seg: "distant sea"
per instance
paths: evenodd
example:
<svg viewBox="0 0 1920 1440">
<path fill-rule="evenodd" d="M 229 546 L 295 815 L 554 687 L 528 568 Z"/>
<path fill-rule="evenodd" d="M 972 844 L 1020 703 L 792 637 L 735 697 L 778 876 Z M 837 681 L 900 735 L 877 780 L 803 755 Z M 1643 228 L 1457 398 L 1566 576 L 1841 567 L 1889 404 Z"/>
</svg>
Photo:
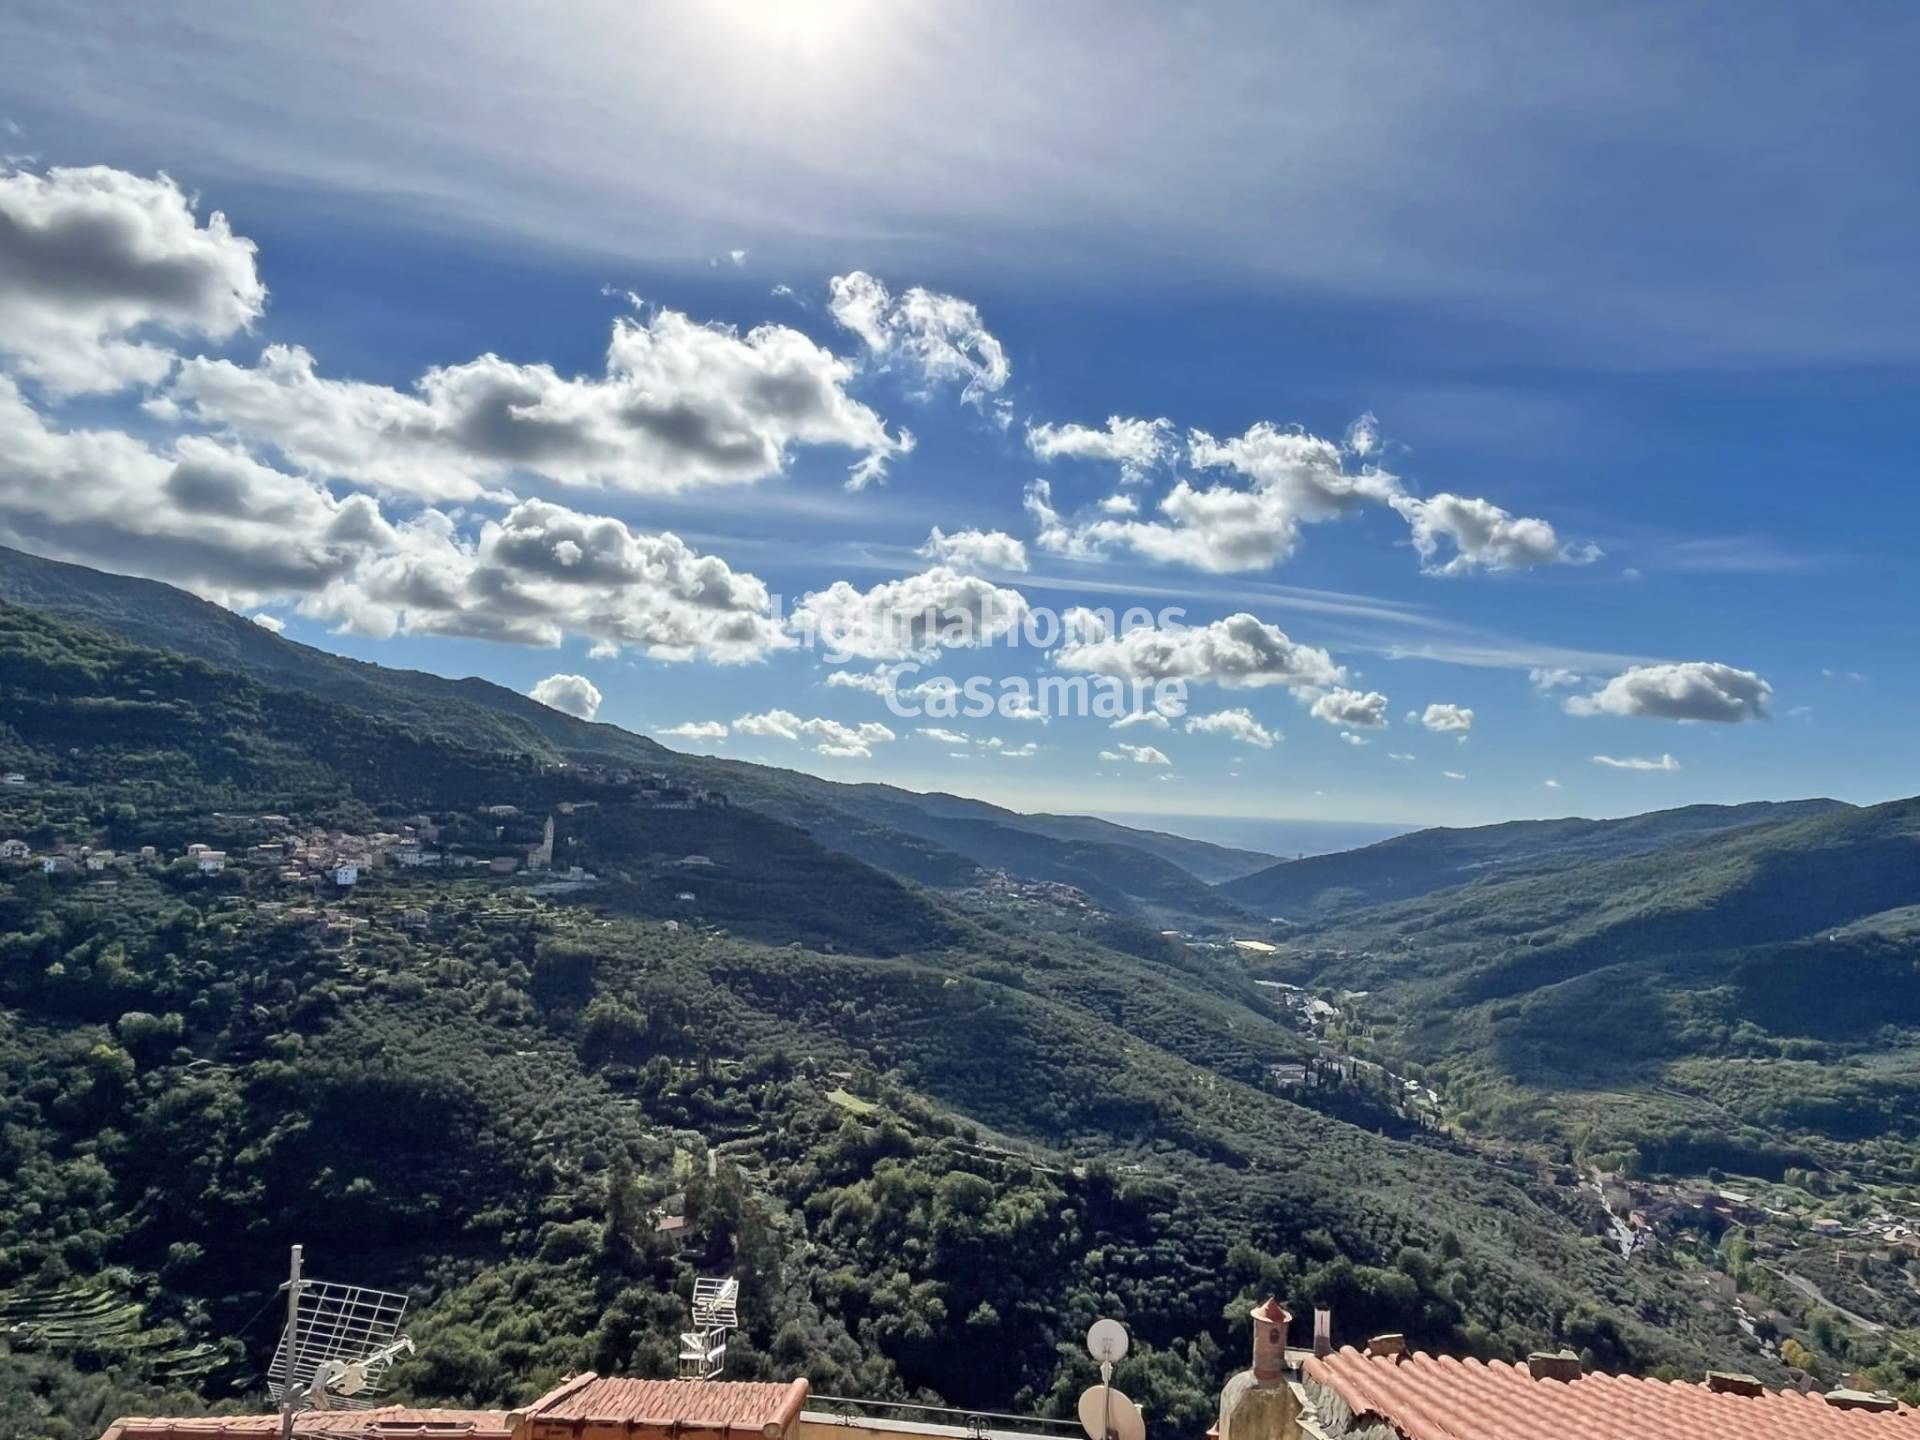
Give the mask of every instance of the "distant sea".
<svg viewBox="0 0 1920 1440">
<path fill-rule="evenodd" d="M 1130 827 L 1166 832 L 1223 845 L 1256 850 L 1284 858 L 1331 853 L 1365 846 L 1421 827 L 1415 825 L 1333 821 L 1266 819 L 1248 817 L 1100 812 L 1101 818 Z"/>
</svg>

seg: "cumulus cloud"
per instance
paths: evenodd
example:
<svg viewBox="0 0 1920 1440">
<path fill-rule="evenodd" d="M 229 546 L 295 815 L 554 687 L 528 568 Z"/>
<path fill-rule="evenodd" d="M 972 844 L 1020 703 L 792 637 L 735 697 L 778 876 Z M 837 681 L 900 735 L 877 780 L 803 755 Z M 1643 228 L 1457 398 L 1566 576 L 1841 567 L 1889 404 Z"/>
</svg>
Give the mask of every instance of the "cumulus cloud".
<svg viewBox="0 0 1920 1440">
<path fill-rule="evenodd" d="M 886 364 L 896 359 L 927 384 L 958 384 L 964 401 L 987 413 L 1003 426 L 1010 420 L 1010 409 L 996 398 L 1009 381 L 1012 369 L 1001 344 L 987 329 L 975 305 L 957 297 L 914 286 L 896 298 L 879 279 L 860 270 L 830 280 L 828 308 L 836 322 L 859 337 L 875 358 Z"/>
<path fill-rule="evenodd" d="M 1144 626 L 1117 634 L 1108 633 L 1089 612 L 1077 610 L 1067 614 L 1067 641 L 1055 654 L 1055 663 L 1066 669 L 1106 675 L 1147 684 L 1163 680 L 1215 683 L 1227 688 L 1251 688 L 1272 685 L 1333 687 L 1345 680 L 1345 673 L 1324 649 L 1296 642 L 1279 628 L 1244 612 L 1201 626 Z"/>
<path fill-rule="evenodd" d="M 1109 728 L 1118 730 L 1142 726 L 1163 731 L 1170 729 L 1171 722 L 1166 715 L 1155 709 L 1144 709 L 1131 712 L 1112 721 Z"/>
<path fill-rule="evenodd" d="M 1133 495 L 1117 493 L 1102 498 L 1098 503 L 1098 509 L 1104 514 L 1117 517 L 1132 516 L 1139 512 L 1139 502 Z"/>
<path fill-rule="evenodd" d="M 1119 467 L 1122 484 L 1144 484 L 1156 469 L 1172 462 L 1177 452 L 1173 423 L 1166 419 L 1137 419 L 1111 415 L 1103 430 L 1074 423 L 1029 425 L 1025 436 L 1030 453 L 1044 462 L 1061 457 L 1115 464 Z"/>
<path fill-rule="evenodd" d="M 945 566 L 938 566 L 919 575 L 880 584 L 862 592 L 844 580 L 805 596 L 791 616 L 790 628 L 833 656 L 881 660 L 926 659 L 942 648 L 965 648 L 987 644 L 1017 626 L 1028 611 L 1027 601 L 1019 592 Z"/>
<path fill-rule="evenodd" d="M 723 721 L 690 721 L 660 730 L 658 734 L 691 740 L 717 742 L 724 740 L 729 735 L 729 726 Z"/>
<path fill-rule="evenodd" d="M 1351 731 L 1341 731 L 1340 738 L 1343 742 L 1356 747 L 1364 747 L 1370 744 L 1369 740 Z"/>
<path fill-rule="evenodd" d="M 572 633 L 611 649 L 632 646 L 664 660 L 748 661 L 792 644 L 772 620 L 770 595 L 758 579 L 694 550 L 671 533 L 638 533 L 617 519 L 587 515 L 544 501 L 527 501 L 465 530 L 452 514 L 429 508 L 397 521 L 365 493 L 338 497 L 322 484 L 273 469 L 227 444 L 197 436 L 182 436 L 161 452 L 121 432 L 51 428 L 25 401 L 12 381 L 0 376 L 0 543 L 174 583 L 234 607 L 291 599 L 304 614 L 377 639 L 400 632 L 439 633 L 552 647 Z"/>
<path fill-rule="evenodd" d="M 1417 722 L 1430 731 L 1443 734 L 1454 734 L 1464 737 L 1474 726 L 1475 712 L 1470 708 L 1448 703 L 1432 703 L 1416 716 Z"/>
<path fill-rule="evenodd" d="M 1344 688 L 1336 688 L 1316 698 L 1309 709 L 1312 716 L 1333 725 L 1376 730 L 1387 724 L 1388 697 L 1379 692 L 1365 692 Z"/>
<path fill-rule="evenodd" d="M 1584 683 L 1585 677 L 1576 671 L 1562 667 L 1537 667 L 1529 670 L 1529 682 L 1539 694 L 1549 694 L 1555 690 L 1574 687 Z"/>
<path fill-rule="evenodd" d="M 1341 446 L 1311 435 L 1261 422 L 1240 436 L 1219 440 L 1203 431 L 1191 432 L 1186 450 L 1195 470 L 1223 470 L 1244 483 L 1197 485 L 1182 478 L 1157 502 L 1157 520 L 1110 517 L 1072 524 L 1051 509 L 1051 493 L 1029 488 L 1028 509 L 1038 527 L 1037 543 L 1051 552 L 1070 554 L 1125 548 L 1152 560 L 1183 564 L 1216 574 L 1265 569 L 1290 557 L 1298 546 L 1301 525 L 1339 518 L 1366 503 L 1383 503 L 1402 493 L 1398 478 L 1370 466 L 1349 472 Z"/>
<path fill-rule="evenodd" d="M 1028 741 L 1018 745 L 993 745 L 992 747 L 1001 758 L 1014 759 L 1032 759 L 1038 752 L 1037 742 Z"/>
<path fill-rule="evenodd" d="M 253 321 L 263 310 L 267 292 L 256 271 L 254 243 L 233 233 L 224 214 L 213 211 L 202 224 L 188 195 L 165 174 L 149 179 L 107 167 L 55 168 L 40 174 L 0 165 L 0 358 L 54 394 L 98 393 L 160 382 L 173 364 L 173 351 L 150 338 L 159 335 L 225 340 Z"/>
<path fill-rule="evenodd" d="M 286 625 L 285 620 L 270 613 L 264 612 L 257 612 L 250 617 L 254 623 L 276 635 L 283 633 Z"/>
<path fill-rule="evenodd" d="M 520 472 L 568 485 L 658 494 L 759 481 L 782 471 L 796 446 L 833 446 L 861 452 L 847 483 L 855 490 L 881 477 L 888 462 L 913 446 L 909 432 L 890 433 L 879 416 L 845 392 L 853 368 L 793 328 L 766 324 L 742 335 L 729 326 L 700 324 L 674 311 L 660 309 L 647 318 L 622 317 L 615 322 L 602 376 L 566 377 L 547 365 L 519 365 L 494 355 L 427 371 L 410 393 L 375 384 L 323 377 L 310 353 L 297 346 L 271 345 L 253 367 L 208 357 L 185 361 L 166 392 L 164 408 L 187 419 L 224 428 L 251 443 L 273 447 L 292 465 L 322 476 L 434 500 L 476 498 Z"/>
<path fill-rule="evenodd" d="M 1116 749 L 1099 751 L 1099 759 L 1116 763 L 1122 761 L 1147 765 L 1166 766 L 1172 763 L 1166 754 L 1154 746 L 1137 746 L 1118 742 Z"/>
<path fill-rule="evenodd" d="M 1609 768 L 1645 772 L 1675 772 L 1683 767 L 1671 754 L 1664 754 L 1656 759 L 1640 757 L 1616 757 L 1596 754 L 1592 758 L 1594 763 Z"/>
<path fill-rule="evenodd" d="M 602 692 L 587 677 L 569 673 L 555 673 L 537 682 L 529 693 L 532 698 L 544 705 L 583 720 L 592 721 L 602 701 Z"/>
<path fill-rule="evenodd" d="M 1024 573 L 1029 567 L 1027 551 L 1023 542 L 1003 532 L 968 529 L 948 534 L 935 526 L 918 553 L 940 564 L 963 570 L 988 569 Z"/>
<path fill-rule="evenodd" d="M 1373 417 L 1362 416 L 1340 444 L 1263 421 L 1225 440 L 1195 429 L 1187 438 L 1187 459 L 1196 472 L 1219 472 L 1229 478 L 1215 484 L 1178 479 L 1157 503 L 1155 519 L 1136 518 L 1136 507 L 1102 504 L 1099 516 L 1075 518 L 1059 513 L 1043 481 L 1028 486 L 1027 509 L 1036 526 L 1036 544 L 1050 553 L 1081 557 L 1124 548 L 1153 561 L 1182 564 L 1213 574 L 1267 569 L 1290 558 L 1300 545 L 1302 526 L 1339 519 L 1367 506 L 1390 506 L 1408 521 L 1425 570 L 1455 576 L 1477 569 L 1515 569 L 1556 562 L 1585 563 L 1600 555 L 1592 546 L 1563 546 L 1547 521 L 1515 517 L 1489 501 L 1446 494 L 1424 499 L 1408 494 L 1399 477 L 1369 462 L 1381 449 Z M 1044 459 L 1055 454 L 1160 457 L 1171 443 L 1163 422 L 1126 421 L 1116 417 L 1105 432 L 1074 426 L 1036 426 L 1029 431 L 1029 446 Z M 1437 560 L 1443 541 L 1456 552 L 1443 564 Z M 1148 471 L 1137 463 L 1127 478 L 1140 480 Z"/>
<path fill-rule="evenodd" d="M 873 745 L 895 741 L 898 737 L 888 726 L 873 721 L 851 726 L 830 718 L 818 717 L 804 719 L 791 711 L 777 708 L 756 714 L 743 715 L 733 722 L 732 730 L 739 734 L 797 742 L 812 739 L 816 753 L 832 758 L 871 758 Z"/>
<path fill-rule="evenodd" d="M 1693 661 L 1689 662 L 1635 666 L 1609 680 L 1601 689 L 1588 695 L 1567 697 L 1562 706 L 1570 714 L 1581 716 L 1608 715 L 1730 723 L 1768 718 L 1772 687 L 1755 673 L 1715 662 Z"/>
<path fill-rule="evenodd" d="M 1410 526 L 1414 547 L 1427 574 L 1453 577 L 1479 570 L 1516 570 L 1556 563 L 1586 564 L 1600 558 L 1602 552 L 1590 545 L 1571 546 L 1561 543 L 1552 525 L 1543 519 L 1516 517 L 1488 500 L 1443 493 L 1424 499 L 1402 494 L 1389 501 Z M 1452 547 L 1452 557 L 1443 563 L 1435 563 L 1444 543 Z"/>
<path fill-rule="evenodd" d="M 1184 729 L 1189 733 L 1217 734 L 1242 744 L 1264 749 L 1271 749 L 1281 737 L 1263 725 L 1246 708 L 1233 708 L 1187 719 Z"/>
</svg>

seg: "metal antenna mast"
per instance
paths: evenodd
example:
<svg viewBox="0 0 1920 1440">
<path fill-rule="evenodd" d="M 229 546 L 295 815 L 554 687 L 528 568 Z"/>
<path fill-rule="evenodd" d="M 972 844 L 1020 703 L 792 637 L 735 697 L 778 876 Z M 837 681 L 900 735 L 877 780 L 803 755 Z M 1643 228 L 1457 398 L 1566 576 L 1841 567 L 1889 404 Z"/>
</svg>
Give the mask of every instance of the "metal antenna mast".
<svg viewBox="0 0 1920 1440">
<path fill-rule="evenodd" d="M 291 1364 L 291 1357 L 298 1352 L 299 1305 L 302 1281 L 303 1245 L 295 1244 L 291 1248 L 289 1278 L 285 1286 L 287 1294 L 287 1320 L 283 1344 Z M 292 1440 L 295 1414 L 294 1388 L 290 1384 L 282 1386 L 280 1400 L 280 1440 Z"/>
</svg>

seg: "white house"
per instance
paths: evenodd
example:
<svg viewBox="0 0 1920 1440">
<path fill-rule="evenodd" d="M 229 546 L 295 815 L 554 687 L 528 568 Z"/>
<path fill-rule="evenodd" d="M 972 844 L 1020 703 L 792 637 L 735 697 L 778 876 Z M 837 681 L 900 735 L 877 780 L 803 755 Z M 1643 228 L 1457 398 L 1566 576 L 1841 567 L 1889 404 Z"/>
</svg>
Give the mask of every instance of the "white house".
<svg viewBox="0 0 1920 1440">
<path fill-rule="evenodd" d="M 355 864 L 344 864 L 336 867 L 332 873 L 332 878 L 337 885 L 344 887 L 351 887 L 357 883 L 359 876 L 359 866 Z"/>
<path fill-rule="evenodd" d="M 198 848 L 198 853 L 194 856 L 200 874 L 214 875 L 223 873 L 227 859 L 226 852 L 206 848 L 203 846 Z"/>
<path fill-rule="evenodd" d="M 15 838 L 10 838 L 0 842 L 0 860 L 22 860 L 28 858 L 31 850 L 26 841 Z"/>
</svg>

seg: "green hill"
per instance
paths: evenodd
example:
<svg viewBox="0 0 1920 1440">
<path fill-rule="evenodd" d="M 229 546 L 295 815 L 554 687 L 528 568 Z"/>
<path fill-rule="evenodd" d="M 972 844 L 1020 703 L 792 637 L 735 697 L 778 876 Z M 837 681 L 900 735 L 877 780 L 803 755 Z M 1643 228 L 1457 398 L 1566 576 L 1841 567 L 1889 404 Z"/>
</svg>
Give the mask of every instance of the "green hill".
<svg viewBox="0 0 1920 1440">
<path fill-rule="evenodd" d="M 1310 922 L 1368 906 L 1407 900 L 1458 885 L 1495 881 L 1657 851 L 1701 837 L 1761 825 L 1775 824 L 1846 808 L 1841 802 L 1817 799 L 1785 803 L 1759 802 L 1734 806 L 1692 806 L 1615 820 L 1570 819 L 1514 822 L 1462 829 L 1434 828 L 1399 836 L 1359 849 L 1281 863 L 1220 885 L 1222 892 L 1242 908 L 1293 922 Z"/>
<path fill-rule="evenodd" d="M 1071 1342 L 1096 1312 L 1123 1313 L 1139 1346 L 1123 1377 L 1182 1428 L 1201 1424 L 1240 1341 L 1223 1316 L 1268 1289 L 1334 1306 L 1343 1338 L 1398 1327 L 1423 1344 L 1507 1356 L 1567 1342 L 1609 1364 L 1764 1367 L 1723 1312 L 1701 1311 L 1677 1269 L 1627 1263 L 1596 1238 L 1592 1205 L 1572 1188 L 1399 1125 L 1396 1138 L 1336 1118 L 1367 1103 L 1335 1080 L 1296 1103 L 1265 1088 L 1267 1064 L 1304 1053 L 1303 1040 L 1238 969 L 1122 921 L 1067 907 L 995 908 L 920 891 L 752 810 L 653 810 L 597 770 L 461 744 L 331 700 L 6 606 L 0 609 L 0 761 L 31 780 L 0 795 L 0 829 L 44 845 L 223 842 L 235 859 L 213 878 L 184 863 L 45 876 L 34 866 L 0 870 L 0 1161 L 0 1303 L 32 1313 L 140 1314 L 165 1345 L 135 1346 L 131 1330 L 89 1325 L 26 1338 L 26 1369 L 0 1351 L 0 1384 L 65 1394 L 89 1375 L 108 1388 L 192 1383 L 212 1398 L 250 1387 L 270 1335 L 233 1337 L 268 1299 L 288 1241 L 308 1242 L 316 1274 L 407 1287 L 419 1300 L 407 1391 L 419 1398 L 506 1404 L 568 1369 L 666 1371 L 694 1273 L 740 1275 L 749 1317 L 730 1366 L 746 1377 L 806 1370 L 824 1391 L 1062 1410 L 1085 1381 Z M 467 846 L 515 848 L 542 814 L 604 883 L 553 899 L 516 877 L 375 868 L 350 892 L 314 896 L 245 852 L 268 806 L 302 825 L 374 830 L 419 811 Z M 691 1225 L 684 1243 L 656 1235 L 646 1209 L 681 1191 Z"/>
<path fill-rule="evenodd" d="M 884 786 L 839 784 L 799 772 L 676 752 L 612 725 L 584 722 L 477 677 L 457 680 L 356 661 L 284 639 L 237 615 L 170 586 L 56 562 L 0 547 L 0 596 L 146 645 L 177 651 L 387 718 L 421 735 L 554 763 L 564 760 L 640 766 L 723 788 L 737 801 L 801 826 L 830 847 L 925 885 L 964 886 L 980 865 L 1084 888 L 1112 907 L 1149 909 L 1205 921 L 1243 919 L 1233 902 L 1210 888 L 1210 881 L 1266 863 L 1272 857 L 1081 817 L 1029 817 L 981 802 Z"/>
</svg>

